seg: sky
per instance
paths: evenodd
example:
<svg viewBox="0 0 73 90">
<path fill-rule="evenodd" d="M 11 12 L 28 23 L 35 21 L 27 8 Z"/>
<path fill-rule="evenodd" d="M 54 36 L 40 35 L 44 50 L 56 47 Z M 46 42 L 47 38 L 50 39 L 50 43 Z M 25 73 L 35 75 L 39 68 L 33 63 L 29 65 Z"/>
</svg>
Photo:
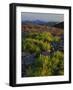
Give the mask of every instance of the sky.
<svg viewBox="0 0 73 90">
<path fill-rule="evenodd" d="M 64 15 L 63 14 L 59 14 L 45 13 L 36 13 L 26 12 L 22 12 L 21 15 L 21 20 L 23 21 L 27 21 L 25 20 L 29 21 L 33 21 L 38 20 L 49 22 L 60 22 L 64 21 Z"/>
</svg>

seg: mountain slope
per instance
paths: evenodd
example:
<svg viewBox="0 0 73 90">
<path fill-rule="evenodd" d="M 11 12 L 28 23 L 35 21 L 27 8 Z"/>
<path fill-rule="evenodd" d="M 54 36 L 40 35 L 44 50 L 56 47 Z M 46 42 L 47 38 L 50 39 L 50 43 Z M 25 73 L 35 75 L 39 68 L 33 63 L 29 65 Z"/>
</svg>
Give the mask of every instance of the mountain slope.
<svg viewBox="0 0 73 90">
<path fill-rule="evenodd" d="M 53 26 L 55 27 L 64 29 L 64 22 L 61 22 L 55 25 Z"/>
</svg>

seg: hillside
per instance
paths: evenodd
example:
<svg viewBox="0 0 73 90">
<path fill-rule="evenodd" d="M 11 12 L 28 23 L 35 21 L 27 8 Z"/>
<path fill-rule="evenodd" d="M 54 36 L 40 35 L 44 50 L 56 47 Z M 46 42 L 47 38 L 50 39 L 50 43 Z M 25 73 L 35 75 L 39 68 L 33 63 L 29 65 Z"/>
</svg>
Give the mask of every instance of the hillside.
<svg viewBox="0 0 73 90">
<path fill-rule="evenodd" d="M 28 24 L 25 25 L 24 23 L 22 26 L 22 32 L 50 32 L 51 34 L 59 36 L 63 34 L 63 32 L 64 32 L 62 28 L 58 28 L 62 25 L 57 26 L 57 25 L 53 27 L 51 27 L 44 25 L 40 25 Z"/>
<path fill-rule="evenodd" d="M 64 29 L 64 22 L 61 22 L 55 25 L 53 26 L 55 27 Z"/>
</svg>

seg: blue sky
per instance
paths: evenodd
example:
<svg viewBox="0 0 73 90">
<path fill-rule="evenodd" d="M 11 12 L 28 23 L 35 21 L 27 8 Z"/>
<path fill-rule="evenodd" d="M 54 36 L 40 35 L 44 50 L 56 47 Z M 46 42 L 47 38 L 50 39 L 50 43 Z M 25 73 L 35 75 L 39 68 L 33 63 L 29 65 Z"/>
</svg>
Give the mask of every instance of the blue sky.
<svg viewBox="0 0 73 90">
<path fill-rule="evenodd" d="M 48 22 L 52 21 L 50 22 L 60 22 L 64 21 L 64 15 L 63 14 L 59 14 L 45 13 L 34 13 L 26 12 L 22 12 L 21 15 L 21 20 L 24 21 L 29 20 L 27 21 L 32 21 L 39 20 Z"/>
</svg>

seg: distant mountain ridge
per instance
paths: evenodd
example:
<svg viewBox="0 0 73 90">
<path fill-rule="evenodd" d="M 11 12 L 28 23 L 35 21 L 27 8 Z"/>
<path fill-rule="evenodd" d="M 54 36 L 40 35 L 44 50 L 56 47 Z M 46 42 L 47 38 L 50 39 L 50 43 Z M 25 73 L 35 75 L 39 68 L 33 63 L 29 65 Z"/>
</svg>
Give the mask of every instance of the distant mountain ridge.
<svg viewBox="0 0 73 90">
<path fill-rule="evenodd" d="M 30 24 L 35 25 L 43 25 L 50 26 L 53 27 L 51 26 L 64 29 L 64 22 L 54 22 L 50 21 L 50 22 L 38 20 L 31 21 L 25 20 L 27 21 L 22 21 L 22 25 L 25 25 L 23 24 L 28 25 Z"/>
<path fill-rule="evenodd" d="M 47 22 L 39 20 L 30 21 L 26 20 L 27 21 L 22 21 L 22 24 L 31 24 L 29 23 L 34 24 L 46 24 Z"/>
<path fill-rule="evenodd" d="M 50 22 L 38 20 L 30 21 L 25 20 L 27 21 L 22 21 L 22 24 L 30 24 L 39 25 L 43 25 L 52 26 L 58 23 L 60 22 L 56 22 L 48 21 Z"/>
</svg>

